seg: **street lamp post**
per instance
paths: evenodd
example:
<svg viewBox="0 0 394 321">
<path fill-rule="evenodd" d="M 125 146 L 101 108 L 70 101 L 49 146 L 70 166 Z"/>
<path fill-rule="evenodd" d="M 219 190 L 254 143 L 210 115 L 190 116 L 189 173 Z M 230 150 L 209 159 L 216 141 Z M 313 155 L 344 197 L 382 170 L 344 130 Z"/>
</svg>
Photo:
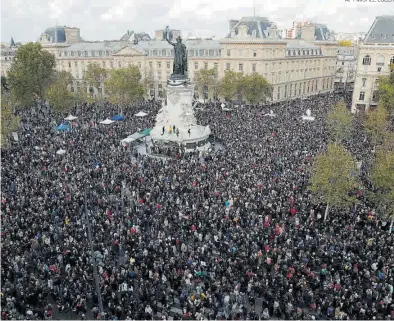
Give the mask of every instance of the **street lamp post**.
<svg viewBox="0 0 394 321">
<path fill-rule="evenodd" d="M 103 316 L 104 312 L 103 304 L 102 299 L 99 281 L 98 271 L 96 258 L 95 258 L 94 254 L 94 250 L 93 246 L 91 229 L 89 216 L 88 215 L 87 204 L 86 189 L 84 192 L 84 201 L 85 217 L 87 228 L 91 254 L 93 266 L 93 271 L 95 282 L 96 287 L 96 291 L 98 298 L 99 307 L 101 315 Z"/>
</svg>

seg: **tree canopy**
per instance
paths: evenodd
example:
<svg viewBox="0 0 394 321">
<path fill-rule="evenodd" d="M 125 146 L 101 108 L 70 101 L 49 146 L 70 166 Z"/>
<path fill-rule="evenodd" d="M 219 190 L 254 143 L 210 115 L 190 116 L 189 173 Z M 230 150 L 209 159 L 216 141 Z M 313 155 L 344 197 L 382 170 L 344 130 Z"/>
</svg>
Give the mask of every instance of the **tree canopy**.
<svg viewBox="0 0 394 321">
<path fill-rule="evenodd" d="M 8 77 L 12 95 L 19 104 L 23 105 L 27 105 L 35 100 L 35 94 L 39 97 L 43 98 L 48 87 L 53 77 L 55 64 L 55 56 L 47 51 L 43 50 L 39 43 L 29 43 L 24 45 L 23 45 L 17 49 L 15 58 L 8 73 Z"/>
<path fill-rule="evenodd" d="M 390 76 L 382 77 L 379 80 L 378 96 L 379 102 L 382 106 L 386 108 L 389 114 L 393 115 L 394 113 L 394 72 L 391 72 Z"/>
<path fill-rule="evenodd" d="M 265 78 L 255 72 L 254 74 L 244 76 L 243 83 L 243 92 L 245 96 L 245 99 L 251 103 L 257 103 L 261 101 L 265 101 L 269 97 L 272 95 L 272 87 Z"/>
<path fill-rule="evenodd" d="M 126 107 L 138 101 L 143 99 L 144 91 L 144 86 L 141 81 L 141 75 L 138 67 L 134 66 L 130 66 L 126 68 L 116 69 L 110 71 L 109 78 L 105 82 L 105 86 L 109 101 L 122 107 Z"/>
<path fill-rule="evenodd" d="M 327 152 L 317 155 L 315 161 L 309 187 L 310 191 L 317 197 L 317 199 L 330 206 L 341 208 L 351 205 L 355 201 L 355 197 L 351 193 L 357 187 L 357 169 L 356 164 L 351 155 L 341 145 L 329 144 Z"/>
<path fill-rule="evenodd" d="M 345 103 L 342 101 L 336 104 L 335 104 L 333 108 L 329 114 L 327 120 L 327 126 L 329 131 L 329 135 L 332 140 L 336 143 L 340 143 L 344 139 L 350 134 L 352 123 L 352 118 L 349 111 L 347 109 Z"/>
<path fill-rule="evenodd" d="M 387 110 L 380 104 L 376 111 L 372 111 L 368 113 L 367 118 L 365 124 L 365 129 L 373 145 L 374 146 L 378 145 L 382 143 L 384 139 L 388 125 L 387 119 L 388 115 Z"/>
<path fill-rule="evenodd" d="M 220 95 L 224 97 L 225 99 L 229 100 L 233 99 L 238 92 L 242 90 L 243 83 L 242 82 L 243 78 L 243 74 L 239 72 L 235 72 L 230 70 L 231 71 L 226 71 L 224 76 L 221 80 L 219 84 L 219 91 Z"/>
<path fill-rule="evenodd" d="M 52 82 L 48 88 L 46 96 L 50 104 L 54 110 L 59 112 L 68 111 L 71 109 L 75 102 L 73 93 L 69 91 L 68 87 L 72 84 L 73 80 L 71 73 L 65 71 L 61 71 L 54 74 Z"/>
<path fill-rule="evenodd" d="M 8 80 L 5 76 L 1 76 L 1 94 L 8 93 L 9 91 L 9 87 Z"/>
<path fill-rule="evenodd" d="M 91 63 L 93 64 L 88 64 L 87 68 L 84 74 L 84 79 L 86 83 L 86 85 L 93 87 L 97 89 L 102 88 L 103 83 L 107 76 L 107 70 L 102 67 L 97 63 Z M 100 95 L 102 96 L 102 91 L 101 89 Z"/>
<path fill-rule="evenodd" d="M 216 69 L 215 68 L 211 69 L 201 69 L 195 73 L 195 81 L 198 92 L 203 96 L 204 88 L 207 87 L 209 91 L 217 82 L 216 77 Z"/>
<path fill-rule="evenodd" d="M 382 211 L 382 215 L 389 218 L 394 219 L 394 149 L 388 148 L 382 148 L 377 151 L 375 161 L 372 168 L 370 177 L 374 188 L 371 197 L 377 208 Z"/>
<path fill-rule="evenodd" d="M 3 148 L 9 145 L 10 140 L 9 140 L 11 133 L 17 130 L 19 123 L 19 117 L 14 115 L 13 110 L 15 104 L 8 93 L 2 93 L 1 98 L 1 135 L 0 139 L 1 143 L 1 147 Z"/>
</svg>

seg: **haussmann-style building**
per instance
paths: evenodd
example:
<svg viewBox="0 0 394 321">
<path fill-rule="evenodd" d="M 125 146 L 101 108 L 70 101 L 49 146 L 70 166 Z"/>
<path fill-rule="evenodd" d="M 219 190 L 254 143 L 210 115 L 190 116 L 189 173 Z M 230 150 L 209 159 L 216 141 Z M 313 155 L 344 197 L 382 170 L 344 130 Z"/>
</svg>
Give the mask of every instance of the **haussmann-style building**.
<svg viewBox="0 0 394 321">
<path fill-rule="evenodd" d="M 188 50 L 188 77 L 194 82 L 196 72 L 202 69 L 217 69 L 217 81 L 222 78 L 227 70 L 232 70 L 246 74 L 259 73 L 273 85 L 273 94 L 270 100 L 274 101 L 305 97 L 333 90 L 336 67 L 338 45 L 324 24 L 304 23 L 293 39 L 282 38 L 274 23 L 264 17 L 243 17 L 242 19 L 229 21 L 229 31 L 226 37 L 222 39 L 189 37 L 183 40 Z M 40 37 L 40 42 L 45 50 L 52 52 L 56 56 L 56 69 L 70 72 L 75 80 L 71 88 L 73 92 L 83 85 L 83 74 L 90 63 L 97 63 L 106 69 L 121 68 L 135 64 L 140 69 L 142 76 L 149 85 L 148 96 L 158 99 L 165 97 L 165 88 L 167 80 L 172 71 L 173 57 L 173 48 L 165 39 L 164 31 L 160 30 L 156 31 L 154 40 L 146 33 L 136 33 L 128 30 L 119 40 L 109 41 L 85 41 L 81 38 L 79 28 L 61 27 L 48 28 Z M 201 93 L 196 93 L 198 98 L 216 98 L 218 88 L 204 88 Z M 180 30 L 170 30 L 170 38 L 174 41 L 177 36 L 181 34 Z M 105 94 L 105 87 L 92 89 L 95 94 Z M 241 92 L 234 100 L 243 101 Z"/>
<path fill-rule="evenodd" d="M 379 78 L 390 74 L 390 64 L 394 64 L 394 16 L 378 16 L 367 33 L 363 42 L 359 44 L 357 59 L 357 68 L 353 94 L 352 104 L 351 108 L 352 112 L 363 112 L 375 109 L 378 104 L 378 96 L 377 94 Z"/>
</svg>

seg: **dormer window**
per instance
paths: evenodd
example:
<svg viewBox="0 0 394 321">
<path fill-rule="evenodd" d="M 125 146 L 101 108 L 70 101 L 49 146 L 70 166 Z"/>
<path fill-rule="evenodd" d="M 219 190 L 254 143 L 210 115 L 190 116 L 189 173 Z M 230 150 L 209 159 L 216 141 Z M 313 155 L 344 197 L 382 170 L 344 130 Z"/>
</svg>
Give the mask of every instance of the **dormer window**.
<svg viewBox="0 0 394 321">
<path fill-rule="evenodd" d="M 381 34 L 381 38 L 384 39 L 386 39 L 386 35 L 385 34 Z"/>
</svg>

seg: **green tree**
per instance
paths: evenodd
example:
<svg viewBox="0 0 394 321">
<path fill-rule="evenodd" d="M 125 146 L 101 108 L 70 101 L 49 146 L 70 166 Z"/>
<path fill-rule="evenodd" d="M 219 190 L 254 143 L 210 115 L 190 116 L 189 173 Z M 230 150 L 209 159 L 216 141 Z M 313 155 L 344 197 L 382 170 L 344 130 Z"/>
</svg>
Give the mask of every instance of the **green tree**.
<svg viewBox="0 0 394 321">
<path fill-rule="evenodd" d="M 5 76 L 1 76 L 1 92 L 2 94 L 10 92 L 9 91 L 9 87 L 8 80 Z"/>
<path fill-rule="evenodd" d="M 138 67 L 134 66 L 128 66 L 130 67 L 119 69 L 115 69 L 110 71 L 110 76 L 105 82 L 106 91 L 108 95 L 110 102 L 117 104 L 122 107 L 126 107 L 142 99 L 144 95 L 144 86 L 141 80 L 141 75 Z"/>
<path fill-rule="evenodd" d="M 145 75 L 143 80 L 144 88 L 144 89 L 148 96 L 150 96 L 150 90 L 155 88 L 155 84 L 153 70 L 151 69 L 147 70 L 145 70 Z"/>
<path fill-rule="evenodd" d="M 352 122 L 352 118 L 349 111 L 347 109 L 345 103 L 342 101 L 336 104 L 335 104 L 332 110 L 329 114 L 327 119 L 327 123 L 329 134 L 331 138 L 335 143 L 339 143 L 349 135 L 351 131 Z"/>
<path fill-rule="evenodd" d="M 200 96 L 204 97 L 204 101 L 205 103 L 204 89 L 208 87 L 208 91 L 212 91 L 212 90 L 216 83 L 216 76 L 217 72 L 215 68 L 211 69 L 201 69 L 195 73 L 195 81 L 197 89 L 200 94 Z"/>
<path fill-rule="evenodd" d="M 272 87 L 265 78 L 258 74 L 256 73 L 245 76 L 243 82 L 244 83 L 243 90 L 246 100 L 252 103 L 257 103 L 261 101 L 265 101 L 269 97 L 271 96 L 272 92 Z"/>
<path fill-rule="evenodd" d="M 387 119 L 388 115 L 387 111 L 383 105 L 379 105 L 376 111 L 370 112 L 368 113 L 367 118 L 365 122 L 365 128 L 368 135 L 374 147 L 382 143 L 384 139 L 388 125 Z"/>
<path fill-rule="evenodd" d="M 352 157 L 341 145 L 329 144 L 327 152 L 317 155 L 316 157 L 310 182 L 309 190 L 316 196 L 318 200 L 326 204 L 326 209 L 324 218 L 326 221 L 330 207 L 342 208 L 350 205 L 355 201 L 355 197 L 348 194 L 355 189 L 358 183 L 356 178 L 357 172 L 356 164 Z"/>
<path fill-rule="evenodd" d="M 87 86 L 85 82 L 82 82 L 82 84 L 76 88 L 75 92 L 73 94 L 72 92 L 73 99 L 76 104 L 81 104 L 86 102 L 93 103 L 94 101 L 94 99 L 88 96 L 87 90 L 88 90 Z"/>
<path fill-rule="evenodd" d="M 47 51 L 43 50 L 39 43 L 29 43 L 21 46 L 17 49 L 15 58 L 8 74 L 11 93 L 17 102 L 23 105 L 27 105 L 33 101 L 34 101 L 36 95 L 42 99 L 53 77 L 55 64 L 55 56 Z"/>
<path fill-rule="evenodd" d="M 13 101 L 8 93 L 2 93 L 1 98 L 1 136 L 0 138 L 1 148 L 4 148 L 8 146 L 10 142 L 10 137 L 11 133 L 17 130 L 19 123 L 19 117 L 14 115 L 13 110 L 14 105 L 15 107 L 15 102 Z"/>
<path fill-rule="evenodd" d="M 372 168 L 370 177 L 374 188 L 370 195 L 372 200 L 375 204 L 378 210 L 383 211 L 382 216 L 391 220 L 390 233 L 391 233 L 393 225 L 394 215 L 394 150 L 390 148 L 389 149 L 385 148 L 382 148 L 377 151 L 375 161 Z"/>
<path fill-rule="evenodd" d="M 107 77 L 108 73 L 107 74 L 107 70 L 102 67 L 97 63 L 93 63 L 88 65 L 86 70 L 84 74 L 84 80 L 86 84 L 90 87 L 96 88 L 99 92 L 101 98 L 103 98 L 103 87 L 104 81 Z"/>
<path fill-rule="evenodd" d="M 75 98 L 74 94 L 69 91 L 69 86 L 72 84 L 73 80 L 71 73 L 64 71 L 59 71 L 61 72 L 56 72 L 54 76 L 52 82 L 47 91 L 46 96 L 50 104 L 55 111 L 60 112 L 66 112 L 70 111 L 73 106 L 75 102 Z"/>
<path fill-rule="evenodd" d="M 394 72 L 391 72 L 389 76 L 379 78 L 378 97 L 379 103 L 386 108 L 389 114 L 393 115 L 394 113 Z"/>
<path fill-rule="evenodd" d="M 219 84 L 219 91 L 220 95 L 224 97 L 225 99 L 229 100 L 233 99 L 236 94 L 243 89 L 243 81 L 244 77 L 242 73 L 238 72 L 230 71 L 226 71 L 224 76 L 221 80 Z"/>
</svg>

